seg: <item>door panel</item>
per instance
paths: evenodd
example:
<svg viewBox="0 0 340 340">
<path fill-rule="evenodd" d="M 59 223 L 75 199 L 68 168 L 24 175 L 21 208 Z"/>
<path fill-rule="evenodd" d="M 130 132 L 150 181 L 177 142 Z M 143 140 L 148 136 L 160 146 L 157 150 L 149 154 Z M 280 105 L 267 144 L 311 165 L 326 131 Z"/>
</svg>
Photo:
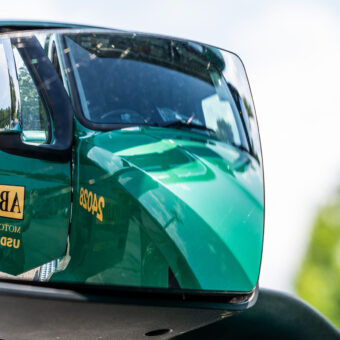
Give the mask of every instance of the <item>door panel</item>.
<svg viewBox="0 0 340 340">
<path fill-rule="evenodd" d="M 15 275 L 22 273 L 61 256 L 65 253 L 69 222 L 71 200 L 70 183 L 70 169 L 66 164 L 29 158 L 9 154 L 0 151 L 0 271 Z M 20 193 L 24 197 L 24 201 L 20 203 Z"/>
<path fill-rule="evenodd" d="M 20 45 L 9 39 L 0 39 L 0 50 L 2 54 L 0 65 L 0 75 L 8 75 L 9 81 L 2 82 L 1 92 L 9 94 L 10 98 L 0 98 L 0 102 L 6 103 L 0 107 L 0 119 L 4 122 L 0 129 L 0 272 L 17 275 L 64 255 L 66 250 L 70 218 L 71 201 L 71 153 L 64 152 L 60 145 L 66 139 L 62 137 L 66 130 L 72 131 L 72 126 L 65 118 L 65 112 L 72 112 L 68 97 L 54 68 L 48 60 L 39 40 L 33 37 L 22 41 Z M 62 160 L 59 156 L 62 152 L 70 157 Z M 56 127 L 62 127 L 63 122 L 66 126 L 63 133 Z M 11 138 L 16 135 L 16 144 L 11 143 Z M 59 152 L 53 156 L 53 146 Z M 20 148 L 27 150 L 22 153 Z"/>
</svg>

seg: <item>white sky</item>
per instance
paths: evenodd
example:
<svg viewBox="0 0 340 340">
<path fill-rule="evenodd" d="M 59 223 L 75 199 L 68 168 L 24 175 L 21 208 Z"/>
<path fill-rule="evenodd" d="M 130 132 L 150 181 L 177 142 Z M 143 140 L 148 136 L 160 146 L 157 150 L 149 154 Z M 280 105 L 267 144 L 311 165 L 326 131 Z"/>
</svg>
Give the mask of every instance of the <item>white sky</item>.
<svg viewBox="0 0 340 340">
<path fill-rule="evenodd" d="M 255 1 L 249 0 L 229 1 L 217 0 L 201 1 L 195 0 L 148 1 L 54 0 L 12 1 L 1 2 L 0 19 L 32 19 L 81 23 L 165 34 L 188 38 L 212 44 L 238 53 L 245 63 L 253 93 L 261 132 L 265 167 L 266 193 L 266 219 L 265 242 L 260 285 L 292 292 L 292 282 L 305 250 L 315 209 L 320 206 L 340 183 L 340 132 L 340 85 L 340 2 L 335 0 L 305 1 Z"/>
</svg>

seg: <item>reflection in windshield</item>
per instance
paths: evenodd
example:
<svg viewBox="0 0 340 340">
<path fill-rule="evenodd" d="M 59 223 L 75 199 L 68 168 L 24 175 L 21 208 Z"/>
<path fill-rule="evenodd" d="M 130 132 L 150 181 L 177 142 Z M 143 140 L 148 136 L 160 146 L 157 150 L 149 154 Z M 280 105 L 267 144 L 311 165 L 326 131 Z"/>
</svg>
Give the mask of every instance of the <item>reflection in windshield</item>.
<svg viewBox="0 0 340 340">
<path fill-rule="evenodd" d="M 238 110 L 228 86 L 219 69 L 225 67 L 222 55 L 215 49 L 208 49 L 196 44 L 192 44 L 166 39 L 136 36 L 77 34 L 79 35 L 67 35 L 65 39 L 71 60 L 84 114 L 87 119 L 95 123 L 109 124 L 146 125 L 166 126 L 170 122 L 182 123 L 172 127 L 192 129 L 200 128 L 199 133 L 204 133 L 200 127 L 206 127 L 216 133 L 210 137 L 235 145 L 239 145 L 249 150 L 245 132 Z"/>
</svg>

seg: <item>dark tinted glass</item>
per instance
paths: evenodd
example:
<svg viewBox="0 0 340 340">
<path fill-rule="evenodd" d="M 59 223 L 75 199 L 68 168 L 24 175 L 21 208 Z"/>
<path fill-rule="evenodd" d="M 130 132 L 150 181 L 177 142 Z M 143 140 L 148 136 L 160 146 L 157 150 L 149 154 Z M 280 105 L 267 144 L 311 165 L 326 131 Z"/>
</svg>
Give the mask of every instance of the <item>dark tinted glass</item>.
<svg viewBox="0 0 340 340">
<path fill-rule="evenodd" d="M 92 122 L 104 124 L 163 125 L 175 122 L 180 122 L 192 128 L 206 127 L 206 129 L 201 128 L 201 133 L 209 134 L 214 138 L 249 149 L 245 127 L 240 116 L 238 107 L 233 96 L 234 88 L 229 85 L 222 72 L 226 65 L 220 50 L 192 43 L 152 37 L 129 35 L 70 34 L 65 37 L 85 117 Z"/>
</svg>

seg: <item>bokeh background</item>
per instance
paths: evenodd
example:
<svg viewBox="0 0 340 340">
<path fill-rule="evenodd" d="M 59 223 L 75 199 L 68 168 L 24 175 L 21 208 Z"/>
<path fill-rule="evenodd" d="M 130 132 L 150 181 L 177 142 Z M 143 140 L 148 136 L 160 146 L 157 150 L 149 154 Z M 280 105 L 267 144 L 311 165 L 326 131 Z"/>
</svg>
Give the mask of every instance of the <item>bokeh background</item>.
<svg viewBox="0 0 340 340">
<path fill-rule="evenodd" d="M 265 240 L 260 285 L 298 295 L 312 304 L 340 327 L 340 102 L 340 2 L 336 0 L 279 0 L 273 1 L 227 0 L 173 0 L 169 1 L 145 0 L 104 1 L 100 0 L 45 0 L 15 1 L 1 1 L 0 10 L 0 20 L 17 19 L 58 21 L 89 24 L 170 35 L 201 41 L 236 52 L 244 61 L 252 89 L 261 133 L 264 158 L 266 189 L 266 219 Z"/>
</svg>

